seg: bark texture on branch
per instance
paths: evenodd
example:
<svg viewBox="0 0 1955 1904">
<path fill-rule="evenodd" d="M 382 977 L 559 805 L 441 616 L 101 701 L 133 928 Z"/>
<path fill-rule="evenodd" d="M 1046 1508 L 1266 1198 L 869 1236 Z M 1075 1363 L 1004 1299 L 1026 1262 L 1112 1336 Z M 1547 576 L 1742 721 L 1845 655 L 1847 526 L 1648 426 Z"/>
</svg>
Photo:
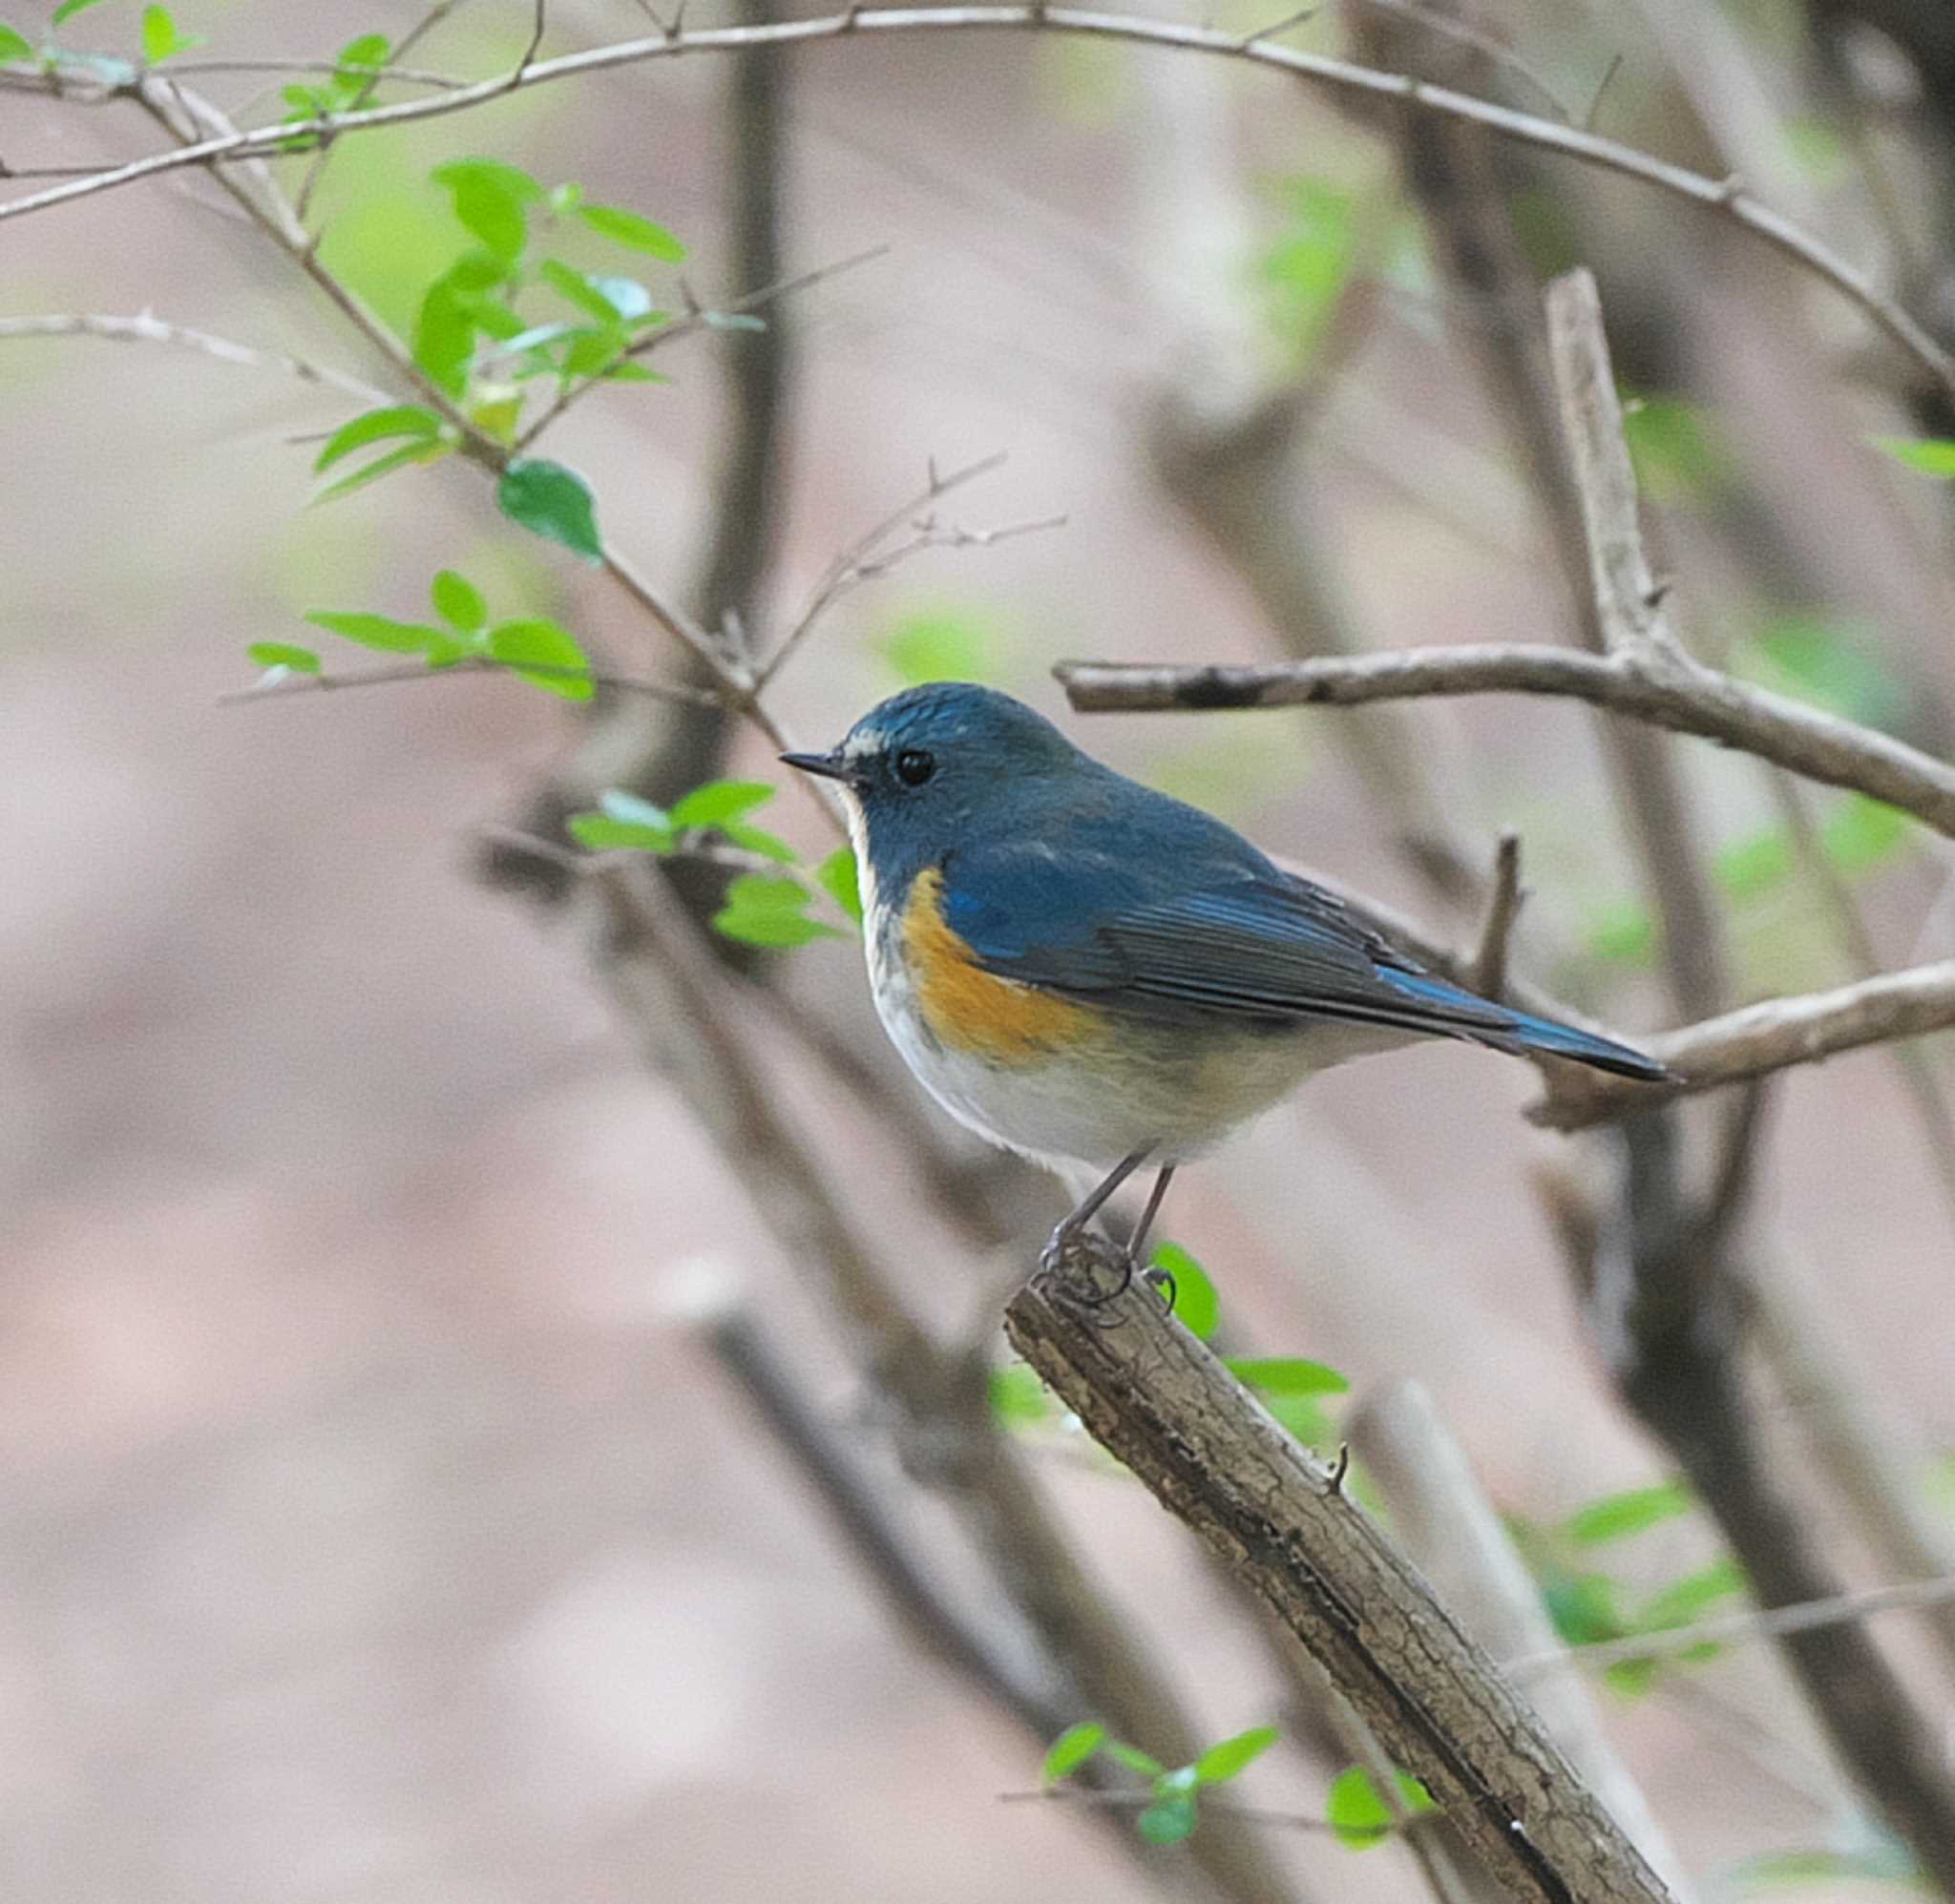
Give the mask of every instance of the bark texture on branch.
<svg viewBox="0 0 1955 1904">
<path fill-rule="evenodd" d="M 1324 1666 L 1401 1767 L 1419 1777 L 1513 1897 L 1565 1904 L 1650 1904 L 1671 1894 L 1587 1790 L 1528 1705 L 1435 1601 L 1429 1588 L 1323 1467 L 1291 1440 L 1213 1354 L 1139 1289 L 1091 1310 L 1076 1307 L 1043 1275 L 1021 1288 L 1006 1308 L 1011 1341 L 1093 1434 L 1254 1592 Z M 1064 1271 L 1077 1276 L 1078 1250 Z"/>
</svg>

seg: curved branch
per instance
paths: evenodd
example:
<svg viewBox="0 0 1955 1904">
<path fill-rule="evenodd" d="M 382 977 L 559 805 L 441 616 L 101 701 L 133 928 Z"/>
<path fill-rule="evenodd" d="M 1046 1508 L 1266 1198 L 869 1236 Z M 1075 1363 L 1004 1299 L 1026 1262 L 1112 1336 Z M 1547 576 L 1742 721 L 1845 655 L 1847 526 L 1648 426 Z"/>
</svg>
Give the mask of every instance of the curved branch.
<svg viewBox="0 0 1955 1904">
<path fill-rule="evenodd" d="M 476 105 L 524 87 L 690 52 L 807 43 L 870 33 L 997 30 L 1042 30 L 1212 53 L 1263 65 L 1316 84 L 1481 126 L 1496 135 L 1633 178 L 1730 219 L 1834 287 L 1954 395 L 1955 357 L 1861 271 L 1800 226 L 1753 199 L 1736 178 L 1713 178 L 1590 133 L 1398 74 L 1281 45 L 1269 37 L 1081 9 L 1032 4 L 857 9 L 817 18 L 757 26 L 671 32 L 526 63 L 516 71 L 431 97 L 222 135 L 44 189 L 0 205 L 0 220 L 185 166 L 216 164 L 291 151 L 293 139 L 334 139 L 349 133 L 406 124 Z M 58 71 L 34 77 L 52 94 L 63 83 Z M 12 69 L 4 75 L 11 83 L 29 77 Z"/>
<path fill-rule="evenodd" d="M 1189 711 L 1321 703 L 1346 705 L 1384 700 L 1492 693 L 1521 693 L 1578 699 L 1672 731 L 1692 734 L 1756 755 L 1809 779 L 1859 791 L 1906 811 L 1944 834 L 1955 836 L 1955 767 L 1885 734 L 1675 658 L 1655 664 L 1622 651 L 1607 657 L 1545 645 L 1491 643 L 1243 666 L 1194 667 L 1067 661 L 1054 669 L 1074 707 L 1082 711 Z"/>
</svg>

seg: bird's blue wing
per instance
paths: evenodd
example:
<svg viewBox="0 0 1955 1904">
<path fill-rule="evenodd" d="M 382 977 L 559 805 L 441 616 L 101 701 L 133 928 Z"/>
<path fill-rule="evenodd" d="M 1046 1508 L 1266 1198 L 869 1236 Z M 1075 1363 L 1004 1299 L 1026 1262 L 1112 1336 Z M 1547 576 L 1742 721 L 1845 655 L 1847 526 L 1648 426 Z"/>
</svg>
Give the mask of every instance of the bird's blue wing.
<svg viewBox="0 0 1955 1904">
<path fill-rule="evenodd" d="M 945 919 L 988 971 L 1154 1020 L 1233 1019 L 1247 1027 L 1329 1017 L 1569 1057 L 1631 1076 L 1661 1077 L 1661 1069 L 1624 1046 L 1501 1006 L 1424 973 L 1328 891 L 1281 870 L 1216 822 L 1214 835 L 1192 831 L 1138 864 L 1132 850 L 1076 834 L 1061 847 L 1020 842 L 952 854 L 945 868 Z"/>
</svg>

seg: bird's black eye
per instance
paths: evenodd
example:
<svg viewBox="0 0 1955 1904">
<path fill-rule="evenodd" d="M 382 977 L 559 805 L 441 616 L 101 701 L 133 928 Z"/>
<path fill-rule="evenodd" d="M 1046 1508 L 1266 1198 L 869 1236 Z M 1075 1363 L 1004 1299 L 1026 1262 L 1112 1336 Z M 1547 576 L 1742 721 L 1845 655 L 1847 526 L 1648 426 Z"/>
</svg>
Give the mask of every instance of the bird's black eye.
<svg viewBox="0 0 1955 1904">
<path fill-rule="evenodd" d="M 912 787 L 919 786 L 931 779 L 935 771 L 935 761 L 928 751 L 909 749 L 900 752 L 894 757 L 893 767 L 897 778 L 905 785 Z"/>
</svg>

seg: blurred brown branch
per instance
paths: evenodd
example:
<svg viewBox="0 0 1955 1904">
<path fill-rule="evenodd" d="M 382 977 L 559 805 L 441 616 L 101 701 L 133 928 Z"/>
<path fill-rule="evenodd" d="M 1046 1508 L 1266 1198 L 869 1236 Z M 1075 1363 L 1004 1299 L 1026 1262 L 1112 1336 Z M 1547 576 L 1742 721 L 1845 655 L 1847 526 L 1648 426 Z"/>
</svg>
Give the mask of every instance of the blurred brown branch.
<svg viewBox="0 0 1955 1904">
<path fill-rule="evenodd" d="M 455 92 L 271 127 L 228 131 L 1 203 L 2 220 L 186 166 L 213 167 L 292 150 L 294 139 L 332 140 L 352 133 L 410 123 L 475 106 L 522 87 L 690 52 L 815 42 L 880 32 L 1020 30 L 1051 31 L 1201 52 L 1250 61 L 1350 93 L 1446 115 L 1511 139 L 1631 178 L 1730 219 L 1835 287 L 1950 392 L 1955 392 L 1955 357 L 1867 276 L 1815 236 L 1753 199 L 1737 178 L 1710 178 L 1591 133 L 1410 78 L 1280 45 L 1272 39 L 1141 17 L 1038 5 L 870 9 L 761 26 L 670 31 L 542 60 L 525 59 L 517 68 Z M 28 73 L 15 66 L 4 73 L 10 90 L 36 90 L 57 97 L 62 73 Z M 157 83 L 147 75 L 105 86 L 98 72 L 86 68 L 83 73 L 95 94 L 134 94 Z"/>
</svg>

